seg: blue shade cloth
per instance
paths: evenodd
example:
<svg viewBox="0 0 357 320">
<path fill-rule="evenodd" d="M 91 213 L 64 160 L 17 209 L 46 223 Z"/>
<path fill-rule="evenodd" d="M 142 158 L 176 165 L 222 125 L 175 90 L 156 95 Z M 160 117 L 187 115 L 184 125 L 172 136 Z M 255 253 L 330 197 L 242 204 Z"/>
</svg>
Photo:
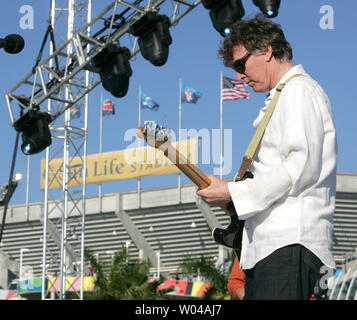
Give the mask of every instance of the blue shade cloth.
<svg viewBox="0 0 357 320">
<path fill-rule="evenodd" d="M 196 104 L 198 100 L 202 95 L 202 93 L 184 84 L 182 84 L 181 89 L 181 100 L 183 103 L 187 103 Z"/>
<path fill-rule="evenodd" d="M 146 95 L 146 94 L 141 91 L 141 109 L 149 109 L 153 111 L 157 111 L 159 108 L 159 104 L 150 97 Z"/>
</svg>

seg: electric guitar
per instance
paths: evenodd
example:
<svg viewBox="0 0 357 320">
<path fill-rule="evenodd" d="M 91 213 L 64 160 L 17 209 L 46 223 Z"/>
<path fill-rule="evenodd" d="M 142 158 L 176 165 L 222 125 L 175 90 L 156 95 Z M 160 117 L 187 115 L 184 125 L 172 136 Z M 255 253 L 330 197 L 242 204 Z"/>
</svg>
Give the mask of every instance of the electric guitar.
<svg viewBox="0 0 357 320">
<path fill-rule="evenodd" d="M 151 121 L 145 121 L 143 127 L 139 127 L 137 133 L 138 137 L 144 139 L 149 145 L 162 151 L 167 158 L 175 165 L 194 183 L 201 189 L 203 189 L 209 186 L 211 182 L 209 178 L 195 165 L 191 163 L 170 143 L 171 139 L 171 130 L 158 125 Z M 226 229 L 216 228 L 212 231 L 212 237 L 217 243 L 234 249 L 239 260 L 240 259 L 242 236 L 244 225 L 244 221 L 238 219 L 233 202 L 231 201 L 226 204 L 220 206 L 223 211 L 230 216 L 230 222 Z M 252 173 L 248 171 L 249 163 L 248 161 L 245 166 L 242 166 L 234 181 L 239 181 L 248 178 L 252 178 Z"/>
</svg>

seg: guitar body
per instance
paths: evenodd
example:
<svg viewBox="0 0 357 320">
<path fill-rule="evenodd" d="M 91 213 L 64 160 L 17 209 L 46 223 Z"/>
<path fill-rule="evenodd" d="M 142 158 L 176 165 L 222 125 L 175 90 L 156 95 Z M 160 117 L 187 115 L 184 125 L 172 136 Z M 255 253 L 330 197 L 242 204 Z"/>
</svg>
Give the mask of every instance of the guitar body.
<svg viewBox="0 0 357 320">
<path fill-rule="evenodd" d="M 239 261 L 240 259 L 242 244 L 242 238 L 244 226 L 244 220 L 239 220 L 232 201 L 231 201 L 224 207 L 230 214 L 230 224 L 225 228 L 215 228 L 212 232 L 212 237 L 217 243 L 228 247 L 234 249 Z M 246 172 L 241 180 L 244 180 L 248 178 L 253 178 L 253 174 L 249 171 Z"/>
</svg>

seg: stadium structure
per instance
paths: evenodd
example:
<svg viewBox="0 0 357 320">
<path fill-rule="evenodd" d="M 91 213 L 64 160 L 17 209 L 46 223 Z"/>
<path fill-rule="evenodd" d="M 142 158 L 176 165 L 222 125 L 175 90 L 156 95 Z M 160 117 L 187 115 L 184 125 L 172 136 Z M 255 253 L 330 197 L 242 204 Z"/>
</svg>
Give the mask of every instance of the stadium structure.
<svg viewBox="0 0 357 320">
<path fill-rule="evenodd" d="M 180 190 L 175 186 L 165 188 L 145 189 L 141 191 L 141 207 L 138 206 L 138 190 L 128 192 L 105 194 L 100 197 L 91 197 L 87 199 L 87 208 L 85 246 L 95 252 L 101 261 L 109 263 L 114 252 L 124 247 L 128 248 L 131 258 L 148 258 L 152 265 L 151 272 L 167 276 L 176 274 L 178 268 L 186 257 L 198 257 L 202 255 L 215 259 L 222 264 L 230 253 L 215 243 L 211 236 L 211 231 L 214 227 L 227 225 L 229 217 L 219 208 L 208 206 L 196 196 L 197 186 L 190 184 L 183 184 Z M 1 245 L 1 285 L 5 288 L 12 279 L 8 274 L 18 278 L 21 258 L 23 274 L 41 278 L 42 270 L 43 226 L 42 219 L 44 203 L 31 203 L 29 207 L 29 216 L 26 215 L 26 205 L 9 206 L 9 215 L 5 227 L 3 241 Z M 357 290 L 355 256 L 354 252 L 357 247 L 357 173 L 337 173 L 337 190 L 336 209 L 334 218 L 333 251 L 337 267 L 341 271 L 336 279 L 335 287 L 331 284 L 333 298 L 346 298 L 349 285 L 348 299 L 356 299 Z M 60 249 L 53 239 L 49 244 L 53 251 L 52 264 L 48 266 L 48 276 L 58 273 L 58 261 L 60 254 Z M 79 230 L 74 229 L 70 241 L 73 250 L 78 249 Z M 178 192 L 182 194 L 179 202 Z M 50 238 L 55 239 L 59 234 Z M 338 291 L 345 291 L 344 295 Z"/>
</svg>

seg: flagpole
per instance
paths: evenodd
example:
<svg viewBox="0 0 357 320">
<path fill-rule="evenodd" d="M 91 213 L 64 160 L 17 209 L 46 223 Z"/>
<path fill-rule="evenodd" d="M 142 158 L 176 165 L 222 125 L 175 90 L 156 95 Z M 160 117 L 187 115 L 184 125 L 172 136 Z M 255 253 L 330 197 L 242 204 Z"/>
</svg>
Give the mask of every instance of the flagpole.
<svg viewBox="0 0 357 320">
<path fill-rule="evenodd" d="M 29 218 L 29 188 L 30 170 L 30 155 L 28 155 L 27 158 L 27 173 L 26 194 L 26 219 L 28 222 Z"/>
<path fill-rule="evenodd" d="M 141 85 L 139 85 L 139 95 L 138 112 L 138 127 L 142 126 L 141 125 Z M 142 207 L 141 206 L 141 181 L 140 177 L 138 177 L 137 181 L 137 185 L 138 203 L 138 208 Z M 138 140 L 138 147 L 137 145 L 138 151 L 141 145 L 141 142 L 139 138 Z M 136 154 L 138 157 L 138 152 Z"/>
<path fill-rule="evenodd" d="M 223 83 L 223 79 L 222 70 L 220 73 L 220 178 L 221 180 L 223 176 L 222 171 L 222 167 L 223 157 L 222 153 L 223 147 L 223 104 L 222 93 Z"/>
<path fill-rule="evenodd" d="M 179 137 L 179 143 L 180 145 L 181 137 L 181 122 L 182 104 L 181 92 L 182 90 L 182 80 L 183 79 L 179 78 L 179 125 L 178 129 Z M 178 202 L 181 203 L 181 172 L 179 172 L 178 175 Z"/>
<path fill-rule="evenodd" d="M 100 109 L 99 107 L 100 113 L 100 133 L 99 150 L 100 155 L 102 152 L 102 131 L 103 113 L 103 95 L 101 91 L 100 96 Z M 99 183 L 98 193 L 99 201 L 99 212 L 102 212 L 102 183 Z"/>
</svg>

